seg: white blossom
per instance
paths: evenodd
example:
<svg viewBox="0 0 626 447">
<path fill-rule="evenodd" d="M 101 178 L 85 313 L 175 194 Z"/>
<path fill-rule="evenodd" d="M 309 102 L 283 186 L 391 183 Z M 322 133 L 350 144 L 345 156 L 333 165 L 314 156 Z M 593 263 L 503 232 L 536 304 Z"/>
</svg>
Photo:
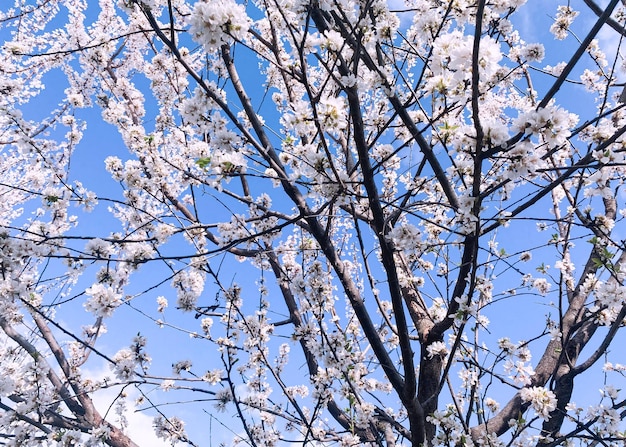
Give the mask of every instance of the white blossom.
<svg viewBox="0 0 626 447">
<path fill-rule="evenodd" d="M 430 343 L 427 347 L 428 356 L 431 358 L 435 356 L 438 356 L 443 358 L 447 355 L 448 351 L 447 347 L 445 343 L 440 341 Z"/>
<path fill-rule="evenodd" d="M 545 296 L 549 291 L 551 287 L 551 284 L 544 278 L 537 278 L 533 280 L 532 287 L 536 289 L 539 293 L 540 294 Z"/>
<path fill-rule="evenodd" d="M 110 286 L 99 283 L 97 283 L 88 288 L 85 292 L 90 298 L 85 302 L 84 307 L 88 312 L 92 312 L 95 316 L 102 317 L 110 317 L 118 306 L 119 307 L 122 303 L 122 295 L 118 293 Z"/>
<path fill-rule="evenodd" d="M 557 402 L 555 394 L 551 391 L 543 387 L 532 387 L 528 388 L 523 388 L 520 392 L 520 396 L 524 402 L 530 402 L 536 414 L 544 420 L 548 420 L 550 417 L 550 413 L 556 409 Z"/>
<path fill-rule="evenodd" d="M 574 10 L 569 6 L 558 6 L 558 12 L 556 16 L 554 24 L 551 26 L 550 31 L 554 34 L 555 38 L 561 40 L 566 38 L 569 29 L 574 20 L 579 14 L 579 12 Z"/>
<path fill-rule="evenodd" d="M 234 39 L 239 40 L 243 40 L 250 26 L 250 20 L 247 15 L 244 7 L 232 0 L 208 0 L 196 2 L 190 19 L 191 27 L 191 33 L 195 40 L 204 46 L 206 50 L 210 52 L 215 50 L 223 44 L 230 44 Z"/>
</svg>

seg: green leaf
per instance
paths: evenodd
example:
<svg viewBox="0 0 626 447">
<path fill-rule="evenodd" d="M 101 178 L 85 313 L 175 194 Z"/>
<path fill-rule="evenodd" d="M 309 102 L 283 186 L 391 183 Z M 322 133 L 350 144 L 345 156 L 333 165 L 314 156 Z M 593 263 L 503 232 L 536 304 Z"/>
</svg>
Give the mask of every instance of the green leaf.
<svg viewBox="0 0 626 447">
<path fill-rule="evenodd" d="M 595 267 L 598 268 L 602 267 L 604 265 L 602 260 L 599 258 L 595 257 L 591 259 Z"/>
<path fill-rule="evenodd" d="M 603 247 L 602 252 L 602 256 L 603 258 L 608 260 L 613 258 L 615 254 L 611 252 L 605 247 Z"/>
<path fill-rule="evenodd" d="M 210 166 L 211 158 L 209 157 L 202 157 L 198 159 L 194 162 L 202 169 L 206 169 L 209 164 Z"/>
<path fill-rule="evenodd" d="M 224 162 L 222 162 L 222 172 L 228 174 L 230 174 L 236 172 L 238 167 L 234 164 L 232 162 L 226 161 Z"/>
</svg>

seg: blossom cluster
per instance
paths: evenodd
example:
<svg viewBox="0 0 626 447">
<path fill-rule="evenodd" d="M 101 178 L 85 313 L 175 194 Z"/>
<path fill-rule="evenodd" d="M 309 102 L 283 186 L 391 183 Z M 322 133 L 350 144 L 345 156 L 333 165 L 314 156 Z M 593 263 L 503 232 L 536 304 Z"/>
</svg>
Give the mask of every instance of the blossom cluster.
<svg viewBox="0 0 626 447">
<path fill-rule="evenodd" d="M 199 43 L 209 52 L 216 50 L 222 45 L 231 43 L 233 39 L 240 40 L 244 39 L 250 25 L 250 20 L 247 15 L 244 6 L 232 0 L 210 0 L 208 1 L 200 1 L 196 3 L 192 12 L 190 20 L 192 37 Z"/>
<path fill-rule="evenodd" d="M 550 414 L 556 409 L 557 400 L 555 394 L 551 391 L 543 387 L 525 387 L 520 392 L 520 396 L 524 402 L 529 402 L 537 415 L 543 419 L 546 420 L 550 418 Z"/>
</svg>

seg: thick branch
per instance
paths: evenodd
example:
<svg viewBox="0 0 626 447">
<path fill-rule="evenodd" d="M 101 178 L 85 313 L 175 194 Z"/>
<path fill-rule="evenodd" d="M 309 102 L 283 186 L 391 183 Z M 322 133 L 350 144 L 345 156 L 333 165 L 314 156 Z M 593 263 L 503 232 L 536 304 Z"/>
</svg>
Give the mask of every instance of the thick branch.
<svg viewBox="0 0 626 447">
<path fill-rule="evenodd" d="M 274 167 L 279 174 L 280 181 L 284 191 L 297 207 L 304 220 L 308 223 L 311 234 L 317 241 L 340 281 L 345 292 L 369 342 L 375 354 L 392 385 L 401 394 L 405 385 L 404 380 L 395 367 L 394 363 L 381 340 L 377 330 L 372 321 L 358 288 L 345 269 L 343 262 L 338 255 L 332 240 L 315 215 L 311 211 L 298 188 L 289 180 L 275 151 L 260 121 L 242 84 L 227 46 L 222 46 L 222 55 L 228 71 L 230 79 L 249 120 L 263 146 L 258 148 L 260 155 Z"/>
</svg>

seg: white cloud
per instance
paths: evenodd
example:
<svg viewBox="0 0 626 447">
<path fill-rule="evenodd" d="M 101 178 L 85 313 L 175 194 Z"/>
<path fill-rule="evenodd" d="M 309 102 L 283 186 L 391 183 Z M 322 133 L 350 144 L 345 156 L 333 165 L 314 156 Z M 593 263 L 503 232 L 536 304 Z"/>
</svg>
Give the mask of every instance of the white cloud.
<svg viewBox="0 0 626 447">
<path fill-rule="evenodd" d="M 152 417 L 137 411 L 129 405 L 125 411 L 124 415 L 128 422 L 126 433 L 136 444 L 142 447 L 146 446 L 153 447 L 170 447 L 171 444 L 160 439 L 155 434 L 152 425 Z M 94 402 L 99 411 L 106 410 L 110 404 L 116 393 L 111 389 L 108 396 L 103 393 L 99 393 L 94 396 Z M 132 405 L 132 398 L 130 402 Z"/>
<path fill-rule="evenodd" d="M 606 55 L 610 67 L 617 56 L 618 61 L 615 75 L 622 81 L 624 77 L 624 72 L 622 68 L 623 55 L 625 51 L 624 46 L 623 37 L 616 31 L 609 26 L 605 26 L 600 31 L 597 36 L 600 48 L 603 50 Z"/>
<path fill-rule="evenodd" d="M 139 395 L 133 388 L 129 387 L 125 389 L 127 396 L 126 400 L 127 404 L 123 414 L 129 424 L 125 432 L 139 447 L 170 447 L 171 444 L 160 439 L 156 435 L 152 426 L 152 421 L 153 417 L 137 410 L 134 406 L 134 402 Z M 112 405 L 118 397 L 120 390 L 118 387 L 98 390 L 91 395 L 93 401 L 96 408 L 103 416 L 107 414 L 106 420 L 117 426 L 120 426 L 116 422 L 117 416 Z M 106 376 L 110 376 L 108 369 L 98 371 L 93 371 L 83 370 L 83 377 L 96 381 L 102 380 Z"/>
</svg>

